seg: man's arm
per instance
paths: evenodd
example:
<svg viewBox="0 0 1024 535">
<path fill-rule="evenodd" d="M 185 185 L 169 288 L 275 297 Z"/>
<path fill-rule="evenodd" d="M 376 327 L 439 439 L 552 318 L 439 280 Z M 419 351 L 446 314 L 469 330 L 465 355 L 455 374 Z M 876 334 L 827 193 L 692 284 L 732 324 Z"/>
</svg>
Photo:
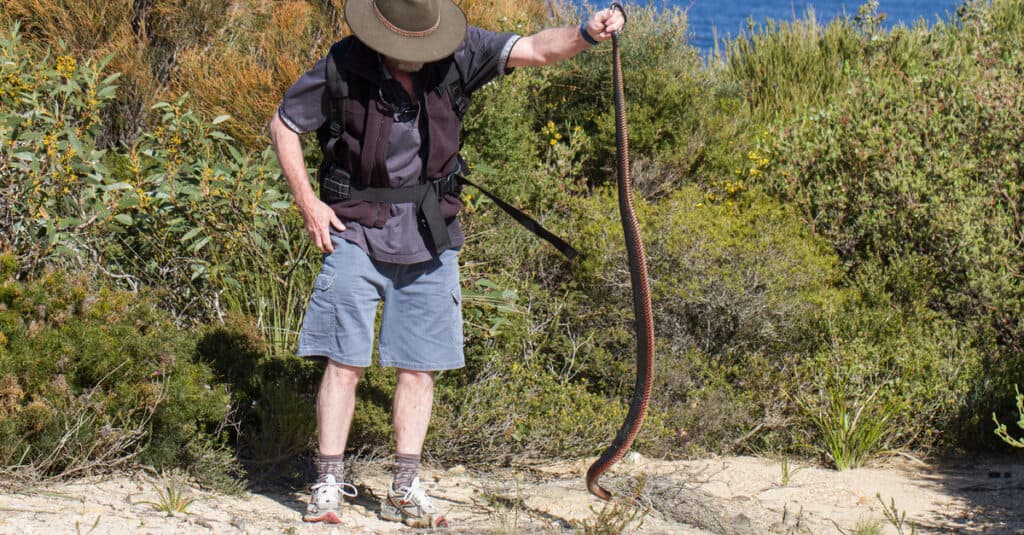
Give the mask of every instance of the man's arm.
<svg viewBox="0 0 1024 535">
<path fill-rule="evenodd" d="M 311 238 L 321 252 L 328 253 L 334 252 L 330 237 L 330 225 L 342 232 L 346 227 L 329 206 L 317 198 L 311 186 L 303 157 L 300 136 L 287 127 L 276 112 L 269 125 L 271 141 L 296 203 L 305 222 L 305 227 Z"/>
<path fill-rule="evenodd" d="M 547 65 L 573 56 L 592 45 L 584 39 L 579 26 L 546 29 L 517 41 L 510 52 L 507 67 L 518 67 Z M 593 39 L 600 42 L 610 39 L 613 33 L 618 31 L 623 27 L 625 20 L 619 9 L 605 9 L 592 15 L 585 25 L 586 32 Z"/>
</svg>

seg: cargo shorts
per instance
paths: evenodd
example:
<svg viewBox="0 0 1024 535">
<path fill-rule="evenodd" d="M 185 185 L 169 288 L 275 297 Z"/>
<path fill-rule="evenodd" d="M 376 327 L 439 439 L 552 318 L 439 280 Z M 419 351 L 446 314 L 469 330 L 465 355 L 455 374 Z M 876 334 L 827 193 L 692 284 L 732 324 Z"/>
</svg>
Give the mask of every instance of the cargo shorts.
<svg viewBox="0 0 1024 535">
<path fill-rule="evenodd" d="M 383 302 L 378 345 L 380 366 L 420 371 L 441 371 L 464 367 L 461 292 L 457 250 L 447 250 L 431 260 L 409 265 L 374 261 L 358 246 L 332 233 L 333 252 L 324 256 L 322 268 L 315 281 L 301 329 L 297 355 L 303 357 L 324 357 L 349 366 L 368 367 L 371 363 L 378 303 Z"/>
</svg>

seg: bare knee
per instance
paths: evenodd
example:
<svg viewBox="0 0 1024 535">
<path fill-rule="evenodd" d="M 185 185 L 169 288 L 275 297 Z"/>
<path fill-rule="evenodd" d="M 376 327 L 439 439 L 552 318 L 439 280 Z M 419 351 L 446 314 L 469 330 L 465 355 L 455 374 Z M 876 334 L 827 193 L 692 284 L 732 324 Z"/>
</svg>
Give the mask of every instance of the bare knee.
<svg viewBox="0 0 1024 535">
<path fill-rule="evenodd" d="M 406 387 L 414 389 L 431 389 L 434 385 L 435 372 L 398 369 L 398 383 L 399 387 Z"/>
<path fill-rule="evenodd" d="M 330 386 L 328 387 L 347 389 L 354 389 L 358 383 L 361 377 L 363 369 L 359 367 L 355 367 L 342 364 L 329 360 L 324 373 L 321 387 Z"/>
</svg>

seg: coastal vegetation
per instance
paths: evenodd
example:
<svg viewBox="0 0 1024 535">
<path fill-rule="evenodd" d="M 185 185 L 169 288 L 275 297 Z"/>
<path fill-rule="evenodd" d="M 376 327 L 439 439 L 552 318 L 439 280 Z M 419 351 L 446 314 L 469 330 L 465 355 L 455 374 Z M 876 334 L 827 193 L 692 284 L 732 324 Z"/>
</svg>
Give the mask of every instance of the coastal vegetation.
<svg viewBox="0 0 1024 535">
<path fill-rule="evenodd" d="M 688 45 L 685 12 L 635 7 L 622 41 L 637 206 L 649 257 L 656 325 L 657 370 L 650 415 L 635 446 L 647 455 L 672 458 L 738 451 L 818 459 L 839 469 L 859 466 L 891 451 L 920 456 L 942 451 L 1005 448 L 1013 433 L 992 421 L 1016 421 L 1021 398 L 1012 396 L 1024 375 L 1024 1 L 968 1 L 935 26 L 882 28 L 876 1 L 865 4 L 854 17 L 823 23 L 811 18 L 754 26 L 707 57 Z M 307 238 L 264 131 L 284 90 L 345 31 L 338 3 L 323 0 L 105 1 L 7 0 L 0 12 L 0 471 L 8 482 L 77 475 L 139 463 L 189 474 L 211 488 L 229 491 L 262 474 L 299 475 L 315 443 L 314 404 L 320 369 L 291 355 L 320 256 Z M 533 214 L 584 252 L 570 264 L 470 189 L 464 192 L 467 243 L 462 252 L 467 367 L 441 375 L 426 454 L 431 462 L 482 465 L 598 453 L 614 435 L 632 393 L 634 338 L 629 285 L 614 192 L 614 137 L 608 47 L 598 47 L 556 66 L 520 70 L 478 91 L 465 121 L 465 154 L 476 180 Z M 368 456 L 389 447 L 393 372 L 372 368 L 363 377 L 350 444 Z M 550 13 L 544 3 L 464 1 L 472 22 L 488 29 L 521 33 L 578 20 L 574 12 Z M 315 139 L 306 142 L 309 169 L 318 163 Z"/>
</svg>

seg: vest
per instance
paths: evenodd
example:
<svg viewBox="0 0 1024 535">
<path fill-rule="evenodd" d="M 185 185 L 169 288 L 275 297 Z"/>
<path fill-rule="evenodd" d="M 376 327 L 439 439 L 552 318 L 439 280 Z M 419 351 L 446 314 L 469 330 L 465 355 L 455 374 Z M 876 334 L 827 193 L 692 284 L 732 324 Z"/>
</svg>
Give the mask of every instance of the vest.
<svg viewBox="0 0 1024 535">
<path fill-rule="evenodd" d="M 418 186 L 391 188 L 387 162 L 391 128 L 394 121 L 393 110 L 382 94 L 384 75 L 378 54 L 351 35 L 333 45 L 326 63 L 327 95 L 326 102 L 328 120 L 317 132 L 323 158 L 319 174 L 321 199 L 330 206 L 343 221 L 356 221 L 364 226 L 382 227 L 390 214 L 390 203 L 416 203 L 420 224 L 425 228 L 435 254 L 450 247 L 446 220 L 456 216 L 463 206 L 459 197 L 463 184 L 473 185 L 523 226 L 551 243 L 570 259 L 578 255 L 577 251 L 528 216 L 467 179 L 468 169 L 459 155 L 462 116 L 469 107 L 469 96 L 463 91 L 461 74 L 452 56 L 426 65 L 420 74 L 421 120 L 426 124 L 421 141 L 421 153 L 424 157 L 424 169 Z"/>
</svg>

